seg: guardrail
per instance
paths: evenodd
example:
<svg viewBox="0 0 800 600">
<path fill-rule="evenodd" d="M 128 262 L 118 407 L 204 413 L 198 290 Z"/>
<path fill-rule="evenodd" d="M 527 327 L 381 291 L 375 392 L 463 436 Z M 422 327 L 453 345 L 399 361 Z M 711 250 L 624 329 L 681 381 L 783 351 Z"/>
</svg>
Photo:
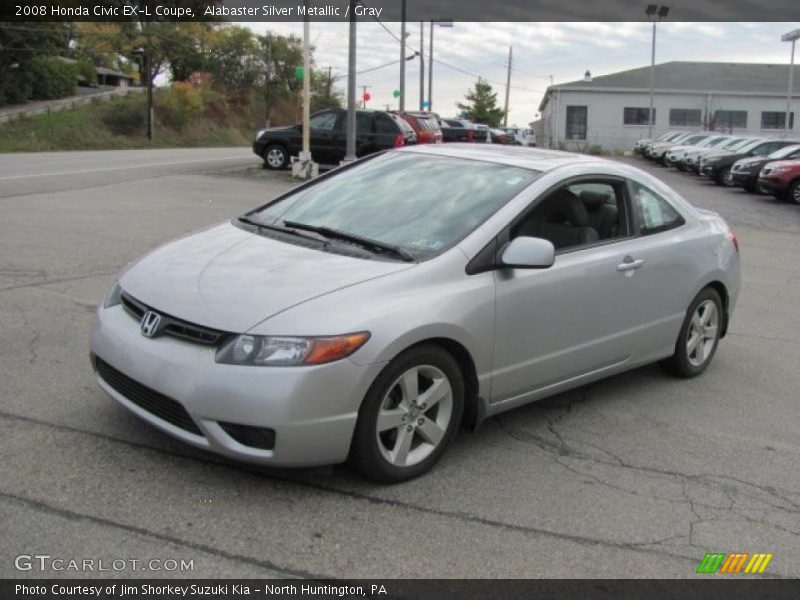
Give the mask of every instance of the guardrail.
<svg viewBox="0 0 800 600">
<path fill-rule="evenodd" d="M 100 102 L 107 101 L 115 97 L 127 96 L 130 93 L 139 93 L 143 92 L 145 88 L 137 87 L 119 87 L 111 90 L 80 96 L 74 96 L 69 98 L 51 101 L 44 104 L 38 102 L 36 106 L 30 106 L 16 110 L 0 110 L 0 123 L 4 123 L 19 118 L 71 109 L 91 104 L 94 102 Z"/>
</svg>

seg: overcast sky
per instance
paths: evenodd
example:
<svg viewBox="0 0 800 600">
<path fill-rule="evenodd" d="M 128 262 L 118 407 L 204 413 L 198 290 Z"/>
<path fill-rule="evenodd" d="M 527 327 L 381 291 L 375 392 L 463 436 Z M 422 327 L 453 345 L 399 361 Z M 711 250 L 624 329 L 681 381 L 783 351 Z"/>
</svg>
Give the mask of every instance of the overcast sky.
<svg viewBox="0 0 800 600">
<path fill-rule="evenodd" d="M 504 100 L 508 45 L 514 48 L 509 124 L 524 125 L 536 118 L 539 103 L 552 75 L 556 84 L 581 79 L 588 68 L 594 76 L 650 65 L 651 24 L 647 23 L 457 23 L 451 28 L 436 28 L 434 35 L 434 57 L 452 66 L 434 63 L 433 110 L 444 116 L 454 116 L 457 110 L 455 105 L 473 85 L 477 74 L 493 83 L 501 107 Z M 800 23 L 665 23 L 658 26 L 656 63 L 674 60 L 777 63 L 789 64 L 790 44 L 780 41 L 781 34 L 798 27 Z M 331 67 L 340 89 L 345 91 L 348 54 L 348 25 L 339 23 L 311 23 L 311 40 L 316 47 L 315 58 L 319 67 Z M 399 60 L 399 42 L 376 22 L 359 22 L 358 27 L 358 71 Z M 399 63 L 358 76 L 357 85 L 368 85 L 372 98 L 367 107 L 383 108 L 388 104 L 396 109 L 397 103 L 392 94 L 399 84 Z M 419 59 L 406 63 L 407 108 L 417 109 L 419 100 Z M 283 34 L 293 33 L 302 37 L 302 23 L 246 23 L 259 34 L 269 30 Z M 409 44 L 414 50 L 419 48 L 419 23 L 408 23 Z M 387 28 L 399 37 L 400 23 L 385 23 Z M 426 55 L 429 36 L 426 23 L 425 39 Z"/>
</svg>

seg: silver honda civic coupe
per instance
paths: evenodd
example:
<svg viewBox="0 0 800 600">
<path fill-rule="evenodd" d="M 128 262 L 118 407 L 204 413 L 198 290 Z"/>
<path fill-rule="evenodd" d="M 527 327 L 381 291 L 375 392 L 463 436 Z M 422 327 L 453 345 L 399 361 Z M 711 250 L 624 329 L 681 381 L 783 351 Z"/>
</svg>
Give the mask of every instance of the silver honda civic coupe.
<svg viewBox="0 0 800 600">
<path fill-rule="evenodd" d="M 738 242 L 721 216 L 694 207 L 658 179 L 623 163 L 560 152 L 488 145 L 452 144 L 409 147 L 374 155 L 310 181 L 248 213 L 157 248 L 121 273 L 98 310 L 91 337 L 91 359 L 101 388 L 131 412 L 180 440 L 233 458 L 276 466 L 309 466 L 349 461 L 367 477 L 384 482 L 405 480 L 427 471 L 441 456 L 461 425 L 473 427 L 492 415 L 656 360 L 676 375 L 690 378 L 706 370 L 728 326 L 740 286 Z"/>
</svg>

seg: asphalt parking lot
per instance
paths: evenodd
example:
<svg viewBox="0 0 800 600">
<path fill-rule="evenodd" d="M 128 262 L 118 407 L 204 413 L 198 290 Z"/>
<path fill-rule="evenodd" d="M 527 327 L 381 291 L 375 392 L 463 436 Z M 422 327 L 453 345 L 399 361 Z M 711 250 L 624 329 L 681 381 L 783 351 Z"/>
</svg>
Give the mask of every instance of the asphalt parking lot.
<svg viewBox="0 0 800 600">
<path fill-rule="evenodd" d="M 159 243 L 243 212 L 292 185 L 287 177 L 262 172 L 247 148 L 6 155 L 0 158 L 0 457 L 0 577 L 86 576 L 92 573 L 15 570 L 15 556 L 40 553 L 62 558 L 194 560 L 191 573 L 127 569 L 94 574 L 106 576 L 282 577 L 691 577 L 706 551 L 774 552 L 767 575 L 800 577 L 800 256 L 800 207 L 719 187 L 700 179 L 630 159 L 661 177 L 698 206 L 721 212 L 739 233 L 744 286 L 730 330 L 707 373 L 695 380 L 675 380 L 653 365 L 492 418 L 477 433 L 463 432 L 437 469 L 420 479 L 390 487 L 365 482 L 343 467 L 279 471 L 238 464 L 182 445 L 138 420 L 98 390 L 88 360 L 88 333 L 95 309 L 118 269 Z"/>
</svg>

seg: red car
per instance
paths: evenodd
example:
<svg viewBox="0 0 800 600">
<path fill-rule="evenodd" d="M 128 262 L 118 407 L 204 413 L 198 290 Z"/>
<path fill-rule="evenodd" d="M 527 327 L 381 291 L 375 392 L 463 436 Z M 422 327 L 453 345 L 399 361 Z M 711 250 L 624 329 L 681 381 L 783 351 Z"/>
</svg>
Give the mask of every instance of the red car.
<svg viewBox="0 0 800 600">
<path fill-rule="evenodd" d="M 430 143 L 441 143 L 443 138 L 441 130 L 435 115 L 430 113 L 397 111 L 392 111 L 407 121 L 414 130 L 417 136 L 417 144 Z"/>
<path fill-rule="evenodd" d="M 794 160 L 775 161 L 768 163 L 760 172 L 758 181 L 762 190 L 780 199 L 787 200 L 800 204 L 800 159 Z"/>
</svg>

